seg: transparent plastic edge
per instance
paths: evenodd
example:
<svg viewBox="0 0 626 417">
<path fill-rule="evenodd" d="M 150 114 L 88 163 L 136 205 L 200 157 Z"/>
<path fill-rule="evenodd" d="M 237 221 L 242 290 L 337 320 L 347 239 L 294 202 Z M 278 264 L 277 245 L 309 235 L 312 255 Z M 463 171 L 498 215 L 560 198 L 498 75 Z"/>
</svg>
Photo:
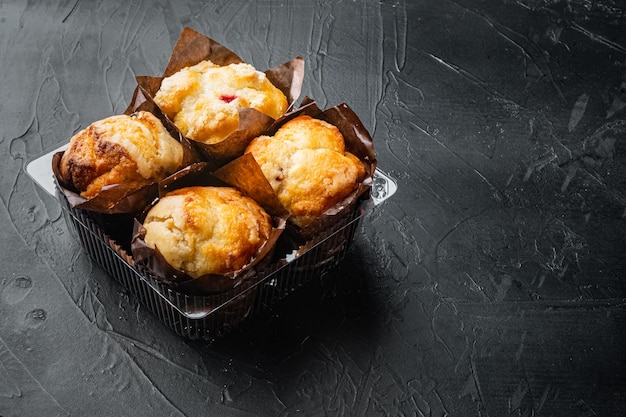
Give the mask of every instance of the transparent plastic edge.
<svg viewBox="0 0 626 417">
<path fill-rule="evenodd" d="M 54 154 L 63 150 L 69 145 L 65 143 L 34 158 L 27 160 L 24 166 L 24 170 L 37 185 L 53 197 L 57 198 L 55 190 L 56 190 L 55 182 L 52 170 L 52 158 Z"/>
<path fill-rule="evenodd" d="M 370 194 L 375 206 L 376 205 L 380 204 L 395 194 L 398 188 L 397 182 L 387 174 L 379 169 L 377 167 L 374 174 L 373 184 L 370 193 Z"/>
</svg>

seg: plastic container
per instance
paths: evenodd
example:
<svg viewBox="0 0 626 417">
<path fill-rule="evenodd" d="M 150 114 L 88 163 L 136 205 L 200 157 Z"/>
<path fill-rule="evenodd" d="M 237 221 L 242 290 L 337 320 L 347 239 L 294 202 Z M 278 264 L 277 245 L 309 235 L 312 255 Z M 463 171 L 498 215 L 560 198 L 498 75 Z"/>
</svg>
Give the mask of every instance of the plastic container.
<svg viewBox="0 0 626 417">
<path fill-rule="evenodd" d="M 352 218 L 330 231 L 307 251 L 297 256 L 292 256 L 285 265 L 273 265 L 260 272 L 255 280 L 246 281 L 241 285 L 227 292 L 214 295 L 189 295 L 181 293 L 158 281 L 145 269 L 135 264 L 130 253 L 119 245 L 94 221 L 90 212 L 71 208 L 62 194 L 58 193 L 51 169 L 52 155 L 65 147 L 62 146 L 28 162 L 25 167 L 26 172 L 41 188 L 57 198 L 63 209 L 65 220 L 87 254 L 166 325 L 179 335 L 191 339 L 210 339 L 224 335 L 247 318 L 268 309 L 294 291 L 338 265 L 350 249 L 356 230 L 363 219 L 397 191 L 397 186 L 394 180 L 380 170 L 376 170 L 370 199 L 356 207 Z"/>
</svg>

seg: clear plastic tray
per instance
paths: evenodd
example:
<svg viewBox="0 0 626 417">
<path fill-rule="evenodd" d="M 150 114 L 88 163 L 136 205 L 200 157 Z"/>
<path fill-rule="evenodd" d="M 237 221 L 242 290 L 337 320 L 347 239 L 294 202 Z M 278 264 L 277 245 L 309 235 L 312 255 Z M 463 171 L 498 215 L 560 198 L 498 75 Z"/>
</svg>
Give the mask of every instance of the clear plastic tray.
<svg viewBox="0 0 626 417">
<path fill-rule="evenodd" d="M 194 339 L 210 339 L 223 335 L 247 318 L 269 308 L 308 282 L 338 265 L 348 252 L 359 224 L 364 217 L 397 191 L 396 182 L 381 170 L 376 170 L 370 200 L 357 207 L 352 217 L 320 237 L 310 249 L 303 253 L 291 256 L 286 264 L 272 265 L 259 272 L 254 280 L 247 280 L 241 285 L 227 292 L 214 295 L 189 295 L 178 292 L 154 278 L 150 273 L 134 262 L 130 253 L 115 242 L 93 219 L 88 211 L 71 208 L 62 194 L 58 193 L 52 171 L 52 155 L 65 147 L 61 146 L 27 162 L 25 170 L 34 182 L 60 202 L 67 223 L 87 254 L 132 294 L 167 326 L 183 337 Z"/>
</svg>

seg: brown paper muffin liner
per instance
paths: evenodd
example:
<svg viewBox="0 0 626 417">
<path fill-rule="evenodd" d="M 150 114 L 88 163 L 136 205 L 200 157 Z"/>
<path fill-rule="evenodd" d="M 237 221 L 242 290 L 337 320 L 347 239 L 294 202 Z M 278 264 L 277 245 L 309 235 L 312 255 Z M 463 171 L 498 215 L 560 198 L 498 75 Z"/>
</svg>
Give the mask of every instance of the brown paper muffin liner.
<svg viewBox="0 0 626 417">
<path fill-rule="evenodd" d="M 166 69 L 161 77 L 147 76 L 136 76 L 138 86 L 148 95 L 154 97 L 160 88 L 163 79 L 186 67 L 195 65 L 204 60 L 209 60 L 215 64 L 222 66 L 244 62 L 239 56 L 216 41 L 197 32 L 187 26 L 182 32 L 174 47 Z M 241 155 L 251 140 L 262 133 L 276 121 L 274 119 L 253 108 L 240 108 L 239 113 L 239 122 L 238 129 L 218 143 L 209 144 L 190 139 L 203 154 L 212 167 L 216 168 Z M 264 72 L 272 84 L 282 91 L 285 95 L 289 104 L 287 112 L 291 111 L 301 92 L 304 75 L 304 61 L 302 57 L 298 56 L 293 59 Z"/>
<path fill-rule="evenodd" d="M 366 167 L 366 178 L 355 190 L 307 226 L 301 228 L 289 222 L 284 237 L 290 237 L 293 246 L 300 247 L 303 252 L 322 239 L 328 230 L 337 230 L 337 226 L 349 223 L 355 215 L 360 202 L 368 199 L 377 162 L 372 139 L 368 132 L 352 109 L 345 103 L 323 110 L 316 105 L 315 101 L 307 97 L 300 108 L 285 115 L 276 121 L 267 131 L 266 135 L 272 135 L 286 122 L 300 115 L 306 115 L 323 120 L 336 126 L 344 137 L 347 150 L 357 156 Z M 237 187 L 254 199 L 260 199 L 273 202 L 265 209 L 269 212 L 284 216 L 287 211 L 282 205 L 255 160 L 251 154 L 245 154 L 219 169 L 214 173 L 217 178 Z"/>
<path fill-rule="evenodd" d="M 155 201 L 145 208 L 135 221 L 132 235 L 131 248 L 135 262 L 144 264 L 157 280 L 169 285 L 174 289 L 186 294 L 212 294 L 223 293 L 239 286 L 245 281 L 248 286 L 251 280 L 259 278 L 258 271 L 266 268 L 271 261 L 276 244 L 285 227 L 285 218 L 272 216 L 273 226 L 268 239 L 259 249 L 249 263 L 238 270 L 223 274 L 208 274 L 195 278 L 172 266 L 167 262 L 157 248 L 152 248 L 144 242 L 145 230 L 142 224 L 143 219 L 149 210 L 159 200 Z M 210 164 L 200 162 L 189 166 L 167 178 L 160 183 L 160 197 L 175 189 L 191 186 L 229 186 L 210 173 Z"/>
</svg>

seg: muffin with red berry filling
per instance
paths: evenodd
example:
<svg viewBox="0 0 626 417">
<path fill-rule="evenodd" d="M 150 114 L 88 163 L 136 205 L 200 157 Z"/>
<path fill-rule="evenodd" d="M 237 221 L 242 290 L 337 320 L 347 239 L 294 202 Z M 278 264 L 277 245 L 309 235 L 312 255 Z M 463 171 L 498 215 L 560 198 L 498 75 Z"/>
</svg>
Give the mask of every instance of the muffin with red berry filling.
<svg viewBox="0 0 626 417">
<path fill-rule="evenodd" d="M 211 144 L 218 143 L 239 128 L 239 108 L 253 108 L 275 120 L 288 109 L 288 100 L 281 90 L 272 84 L 265 73 L 258 71 L 251 65 L 244 63 L 235 63 L 223 66 L 215 64 L 209 60 L 204 60 L 195 65 L 183 68 L 162 80 L 161 85 L 154 97 L 155 102 L 174 123 L 184 136 L 196 141 Z"/>
</svg>

